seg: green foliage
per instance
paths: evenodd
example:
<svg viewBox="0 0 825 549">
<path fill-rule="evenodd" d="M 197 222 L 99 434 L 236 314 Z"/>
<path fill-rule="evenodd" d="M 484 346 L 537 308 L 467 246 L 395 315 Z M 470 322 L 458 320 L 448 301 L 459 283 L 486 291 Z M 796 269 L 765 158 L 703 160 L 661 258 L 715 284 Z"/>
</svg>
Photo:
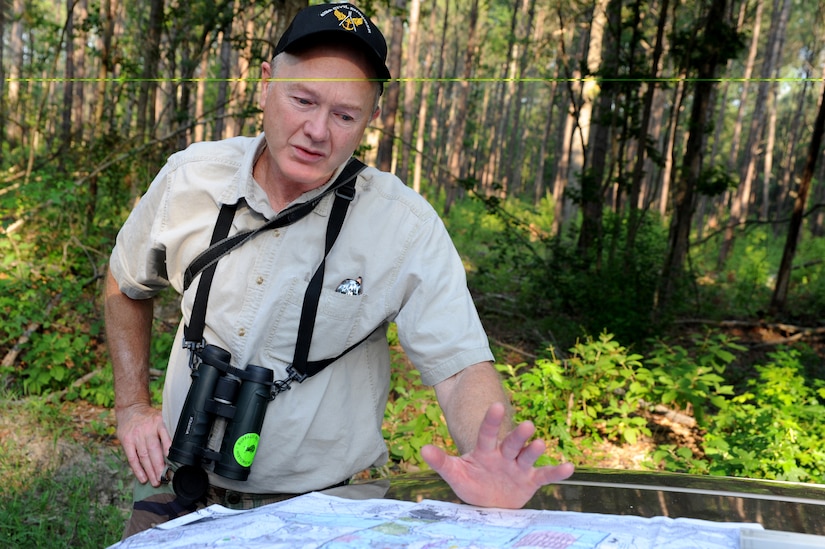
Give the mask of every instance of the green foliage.
<svg viewBox="0 0 825 549">
<path fill-rule="evenodd" d="M 821 483 L 825 480 L 825 424 L 821 421 L 825 414 L 825 381 L 806 379 L 799 352 L 792 350 L 779 350 L 769 355 L 770 360 L 767 364 L 755 366 L 757 377 L 748 381 L 748 390 L 725 402 L 709 423 L 709 431 L 705 438 L 705 451 L 710 461 L 710 473 L 714 474 Z"/>
<path fill-rule="evenodd" d="M 790 281 L 791 292 L 788 301 L 788 310 L 792 311 L 799 317 L 801 322 L 815 324 L 825 317 L 825 260 L 825 239 L 803 235 L 798 246 Z"/>
<path fill-rule="evenodd" d="M 573 240 L 552 236 L 554 212 L 552 200 L 546 197 L 536 209 L 516 200 L 481 199 L 464 201 L 452 208 L 446 223 L 457 247 L 468 264 L 470 285 L 482 295 L 494 295 L 497 299 L 489 312 L 494 315 L 525 316 L 560 338 L 560 346 L 568 346 L 581 336 L 608 331 L 624 341 L 639 342 L 656 333 L 663 326 L 651 322 L 655 294 L 667 243 L 666 231 L 656 216 L 644 215 L 639 219 L 631 249 L 628 249 L 628 219 L 619 216 L 607 215 L 600 254 L 583 255 Z M 486 313 L 485 303 L 481 300 L 478 305 Z M 503 294 L 513 299 L 500 299 Z"/>
<path fill-rule="evenodd" d="M 696 185 L 698 193 L 711 197 L 719 195 L 729 190 L 735 189 L 739 185 L 738 177 L 729 173 L 726 169 L 720 166 L 712 166 L 711 168 L 707 168 L 702 171 Z"/>
<path fill-rule="evenodd" d="M 389 449 L 390 459 L 404 468 L 411 466 L 426 467 L 426 463 L 420 457 L 420 449 L 427 444 L 436 444 L 443 446 L 449 439 L 449 434 L 439 406 L 435 399 L 433 389 L 423 385 L 420 380 L 420 375 L 414 368 L 401 371 L 395 367 L 391 383 L 391 397 L 386 406 L 383 435 Z"/>
<path fill-rule="evenodd" d="M 436 444 L 443 446 L 451 439 L 432 388 L 422 385 L 419 372 L 408 365 L 399 351 L 392 350 L 393 367 L 390 385 L 390 396 L 385 409 L 383 429 L 383 435 L 390 453 L 390 460 L 405 470 L 411 467 L 426 467 L 426 463 L 420 457 L 420 449 L 427 444 Z M 388 332 L 388 341 L 397 349 L 398 340 L 396 327 L 392 323 Z"/>
<path fill-rule="evenodd" d="M 800 351 L 783 349 L 769 355 L 769 363 L 755 366 L 756 376 L 748 381 L 746 390 L 737 395 L 725 380 L 726 370 L 746 348 L 721 335 L 691 336 L 686 346 L 655 343 L 646 358 L 629 352 L 605 333 L 598 341 L 587 340 L 571 349 L 569 358 L 562 360 L 550 349 L 550 357 L 536 360 L 535 365 L 499 365 L 506 386 L 512 392 L 518 420 L 531 419 L 536 425 L 537 435 L 548 440 L 556 440 L 560 451 L 569 459 L 585 460 L 582 450 L 606 439 L 619 443 L 634 443 L 637 436 L 651 434 L 640 412 L 646 407 L 661 404 L 692 414 L 705 434 L 699 449 L 667 443 L 656 447 L 649 465 L 670 471 L 821 483 L 825 478 L 825 409 L 825 381 L 808 378 Z"/>
<path fill-rule="evenodd" d="M 645 420 L 638 412 L 649 392 L 652 381 L 651 372 L 640 363 L 641 355 L 630 353 L 608 334 L 602 334 L 598 340 L 588 339 L 575 345 L 570 351 L 570 358 L 560 360 L 550 348 L 550 357 L 538 359 L 533 367 L 500 365 L 499 369 L 505 376 L 504 383 L 511 393 L 518 419 L 530 419 L 535 423 L 538 436 L 557 441 L 562 452 L 570 456 L 581 455 L 573 438 L 586 437 L 586 445 L 606 439 L 634 444 L 640 435 L 651 435 Z"/>
<path fill-rule="evenodd" d="M 656 365 L 651 371 L 656 382 L 651 395 L 656 401 L 694 415 L 699 425 L 704 427 L 706 406 L 710 404 L 717 407 L 725 406 L 725 395 L 733 395 L 733 386 L 725 384 L 723 374 L 727 367 L 735 358 L 733 351 L 742 351 L 746 349 L 723 335 L 708 334 L 704 337 L 694 334 L 689 338 L 692 343 L 690 350 L 680 345 L 670 345 L 661 341 L 652 350 L 648 362 Z"/>
<path fill-rule="evenodd" d="M 9 367 L 0 371 L 0 375 L 12 380 L 26 394 L 40 394 L 65 388 L 82 376 L 94 370 L 99 360 L 95 352 L 102 330 L 102 322 L 94 312 L 95 302 L 90 300 L 76 278 L 63 278 L 49 274 L 26 273 L 24 277 L 0 279 L 3 298 L 0 298 L 0 307 L 6 320 L 0 327 L 3 336 L 0 340 L 3 346 L 13 346 L 22 341 L 17 361 Z M 27 339 L 22 337 L 29 326 L 35 327 Z"/>
</svg>

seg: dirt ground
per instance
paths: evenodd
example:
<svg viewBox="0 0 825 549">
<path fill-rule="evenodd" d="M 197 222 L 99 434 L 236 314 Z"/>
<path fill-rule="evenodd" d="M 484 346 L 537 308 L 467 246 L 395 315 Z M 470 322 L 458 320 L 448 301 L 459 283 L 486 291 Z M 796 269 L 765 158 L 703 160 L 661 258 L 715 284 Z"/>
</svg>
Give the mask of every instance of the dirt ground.
<svg viewBox="0 0 825 549">
<path fill-rule="evenodd" d="M 38 475 L 48 475 L 59 482 L 62 477 L 84 475 L 92 485 L 96 486 L 97 501 L 101 504 L 111 504 L 126 509 L 130 506 L 131 476 L 116 440 L 110 433 L 114 432 L 113 412 L 81 401 L 55 405 L 53 410 L 45 412 L 42 404 L 33 405 L 20 401 L 4 401 L 0 418 L 0 482 L 7 489 L 16 488 Z M 64 423 L 60 418 L 69 420 Z"/>
</svg>

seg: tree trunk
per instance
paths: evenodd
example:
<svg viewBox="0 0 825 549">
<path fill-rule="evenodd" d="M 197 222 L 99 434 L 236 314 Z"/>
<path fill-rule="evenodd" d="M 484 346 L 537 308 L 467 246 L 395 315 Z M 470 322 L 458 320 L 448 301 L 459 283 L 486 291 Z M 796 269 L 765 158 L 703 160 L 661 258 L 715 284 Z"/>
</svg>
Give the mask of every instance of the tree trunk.
<svg viewBox="0 0 825 549">
<path fill-rule="evenodd" d="M 381 116 L 382 124 L 382 133 L 379 143 L 376 167 L 383 171 L 392 171 L 394 144 L 396 138 L 395 131 L 396 120 L 398 113 L 400 86 L 396 81 L 385 85 Z M 404 19 L 402 15 L 406 10 L 406 0 L 394 0 L 394 15 L 392 19 L 392 31 L 388 56 L 390 74 L 399 75 L 401 70 L 402 52 L 402 46 L 404 38 Z"/>
<path fill-rule="evenodd" d="M 257 57 L 253 54 L 253 40 L 248 40 L 244 49 L 236 58 L 240 79 L 235 90 L 236 97 L 242 98 L 240 107 L 241 115 L 235 116 L 232 125 L 232 135 L 244 135 L 246 126 L 251 122 L 247 113 L 252 113 L 257 107 L 257 100 L 261 91 L 259 86 L 250 85 L 250 81 L 261 76 L 261 68 L 260 63 L 253 64 L 252 60 Z M 255 24 L 253 20 L 246 20 L 242 17 L 235 17 L 233 24 L 234 33 L 240 35 L 255 36 Z M 269 57 L 268 51 L 265 57 Z"/>
<path fill-rule="evenodd" d="M 794 153 L 798 146 L 800 131 L 805 123 L 806 99 L 810 82 L 806 80 L 795 101 L 797 106 L 790 124 L 788 126 L 791 135 L 785 142 L 780 170 L 781 174 L 778 184 L 778 193 L 781 198 L 776 205 L 774 233 L 778 233 L 778 221 L 786 216 L 793 208 L 793 199 L 791 191 L 791 178 L 795 172 L 796 162 L 796 157 Z"/>
<path fill-rule="evenodd" d="M 137 128 L 138 138 L 143 142 L 154 133 L 148 131 L 147 128 L 153 128 L 155 124 L 155 99 L 158 87 L 154 81 L 157 77 L 160 57 L 160 41 L 163 24 L 164 0 L 150 0 L 150 7 L 148 24 L 145 35 L 145 60 L 141 72 L 141 78 L 137 108 Z"/>
<path fill-rule="evenodd" d="M 657 294 L 657 314 L 667 310 L 673 296 L 683 277 L 683 268 L 688 252 L 692 216 L 695 206 L 695 190 L 702 168 L 702 155 L 705 133 L 711 112 L 710 103 L 712 98 L 717 67 L 721 63 L 723 54 L 718 40 L 721 35 L 720 28 L 725 25 L 726 0 L 713 0 L 709 7 L 701 41 L 703 42 L 705 54 L 697 62 L 696 75 L 689 127 L 690 132 L 687 142 L 681 170 L 674 189 L 674 206 L 668 241 L 668 250 Z"/>
<path fill-rule="evenodd" d="M 558 49 L 560 53 L 560 65 L 565 69 L 566 95 L 567 102 L 564 108 L 560 110 L 556 152 L 554 156 L 557 158 L 553 183 L 554 215 L 552 233 L 556 236 L 560 235 L 566 220 L 574 216 L 573 201 L 566 198 L 566 191 L 572 180 L 572 171 L 581 165 L 581 153 L 584 148 L 583 133 L 587 131 L 577 125 L 586 120 L 589 124 L 589 112 L 583 115 L 582 110 L 591 108 L 583 99 L 580 64 L 574 60 L 586 50 L 588 36 L 586 32 L 575 33 L 579 30 L 573 26 L 573 38 L 578 37 L 575 50 L 570 56 L 566 50 L 564 21 L 560 18 L 561 31 L 559 34 Z"/>
<path fill-rule="evenodd" d="M 730 159 L 733 154 L 732 150 L 728 156 L 728 161 L 719 159 L 721 147 L 728 142 L 727 136 L 723 137 L 723 131 L 727 129 L 725 122 L 727 118 L 729 107 L 728 98 L 732 85 L 738 85 L 727 78 L 722 84 L 722 91 L 720 100 L 716 101 L 718 112 L 714 127 L 713 142 L 710 154 L 710 165 L 715 166 L 723 164 L 729 165 Z M 697 240 L 702 240 L 706 224 L 706 215 L 712 204 L 719 201 L 719 197 L 713 197 L 702 195 L 699 199 L 698 210 L 693 223 L 697 232 Z M 747 0 L 743 0 L 740 4 L 736 29 L 740 33 L 744 24 L 748 6 Z M 729 59 L 726 65 L 725 74 L 730 74 L 735 59 Z M 715 217 L 711 213 L 712 223 L 715 223 Z M 741 85 L 747 87 L 747 81 Z"/>
<path fill-rule="evenodd" d="M 820 150 L 825 129 L 825 85 L 819 104 L 819 109 L 812 133 L 806 164 L 797 190 L 794 207 L 781 262 L 777 275 L 777 280 L 770 306 L 771 314 L 777 314 L 783 311 L 786 305 L 793 260 L 798 243 L 804 211 L 813 176 L 818 158 L 821 154 Z"/>
<path fill-rule="evenodd" d="M 427 44 L 425 57 L 423 66 L 421 68 L 428 71 L 422 84 L 418 98 L 419 100 L 417 122 L 416 126 L 415 155 L 412 181 L 413 179 L 413 188 L 417 193 L 422 193 L 422 177 L 424 166 L 425 155 L 433 154 L 427 149 L 425 149 L 425 139 L 427 131 L 427 126 L 429 103 L 429 99 L 433 85 L 432 84 L 432 75 L 430 72 L 432 66 L 434 45 Z M 431 15 L 431 28 L 435 21 L 435 10 L 433 9 Z"/>
<path fill-rule="evenodd" d="M 522 176 L 525 150 L 524 143 L 527 139 L 526 135 L 529 131 L 529 126 L 522 133 L 522 103 L 525 96 L 523 79 L 528 69 L 530 46 L 530 39 L 535 20 L 536 0 L 528 0 L 526 19 L 522 36 L 522 43 L 518 66 L 517 79 L 514 101 L 513 126 L 510 136 L 509 143 L 510 153 L 507 157 L 515 160 L 511 163 L 509 173 L 509 186 L 512 194 L 520 194 L 522 190 Z"/>
<path fill-rule="evenodd" d="M 74 97 L 74 85 L 75 75 L 74 64 L 75 60 L 74 11 L 75 0 L 66 0 L 66 15 L 65 34 L 66 38 L 65 47 L 65 77 L 63 89 L 62 115 L 61 122 L 61 148 L 64 152 L 72 147 L 72 117 Z M 66 154 L 58 154 L 58 166 L 61 171 L 65 168 L 64 163 L 66 158 Z"/>
<path fill-rule="evenodd" d="M 118 0 L 101 0 L 100 9 L 101 33 L 98 40 L 100 56 L 98 74 L 95 113 L 94 117 L 95 123 L 95 128 L 100 129 L 104 127 L 104 115 L 107 98 L 107 85 L 113 62 L 113 58 L 112 43 L 114 31 L 114 8 L 113 3 Z"/>
<path fill-rule="evenodd" d="M 617 98 L 616 91 L 616 83 L 605 80 L 601 82 L 594 115 L 590 125 L 590 141 L 588 145 L 591 154 L 589 170 L 585 170 L 581 180 L 582 224 L 578 242 L 579 253 L 586 254 L 593 251 L 597 258 L 601 250 L 602 228 L 602 212 L 604 204 L 603 188 L 605 181 L 606 168 L 613 116 L 613 106 Z M 598 25 L 594 22 L 591 38 L 591 48 L 597 44 L 601 51 L 598 67 L 588 66 L 591 73 L 599 73 L 613 79 L 618 73 L 618 55 L 619 42 L 616 37 L 621 34 L 621 0 L 609 0 L 605 10 L 606 20 L 604 25 Z M 591 51 L 588 57 L 588 64 L 595 63 L 595 54 Z"/>
<path fill-rule="evenodd" d="M 208 61 L 208 57 L 204 52 L 201 56 L 198 71 L 201 77 L 197 81 L 195 89 L 194 112 L 194 141 L 199 142 L 205 140 L 206 131 L 206 127 L 204 123 L 206 94 L 206 78 L 209 68 Z"/>
<path fill-rule="evenodd" d="M 450 23 L 450 12 L 451 0 L 446 0 L 443 17 L 440 25 L 441 30 L 438 49 L 439 55 L 437 65 L 439 69 L 435 81 L 435 95 L 433 99 L 434 109 L 430 118 L 429 135 L 429 142 L 434 153 L 429 157 L 427 171 L 431 181 L 435 182 L 435 196 L 439 196 L 444 184 L 444 178 L 439 174 L 442 158 L 445 153 L 446 143 L 444 142 L 447 138 L 443 130 L 448 127 L 445 104 L 447 89 L 442 80 L 447 72 L 446 65 L 447 33 Z M 435 16 L 436 10 L 433 10 L 433 21 Z"/>
<path fill-rule="evenodd" d="M 672 107 L 670 111 L 666 136 L 664 157 L 665 161 L 662 173 L 662 180 L 658 198 L 658 210 L 661 217 L 665 218 L 670 207 L 671 189 L 677 176 L 678 164 L 676 157 L 678 149 L 677 142 L 680 136 L 679 125 L 685 100 L 688 95 L 688 90 L 683 76 L 675 87 L 672 96 Z"/>
<path fill-rule="evenodd" d="M 405 56 L 404 69 L 405 76 L 403 104 L 402 143 L 401 158 L 397 173 L 406 184 L 411 174 L 410 163 L 415 127 L 415 123 L 417 119 L 413 114 L 419 110 L 416 100 L 419 95 L 415 92 L 422 86 L 416 80 L 416 76 L 422 74 L 422 68 L 419 63 L 419 21 L 421 0 L 410 0 L 410 9 L 407 21 L 408 30 L 407 34 L 408 46 Z M 415 155 L 420 158 L 420 153 Z"/>
<path fill-rule="evenodd" d="M 507 38 L 507 48 L 500 65 L 498 82 L 494 92 L 493 104 L 498 106 L 491 117 L 490 132 L 490 151 L 485 172 L 489 174 L 489 179 L 484 181 L 487 189 L 492 188 L 494 184 L 499 186 L 506 193 L 508 175 L 502 157 L 506 157 L 506 138 L 511 102 L 512 90 L 514 85 L 513 78 L 515 71 L 514 53 L 516 37 L 516 27 L 521 4 L 523 0 L 510 0 L 510 14 Z"/>
<path fill-rule="evenodd" d="M 769 34 L 768 53 L 761 70 L 761 77 L 766 81 L 760 84 L 751 120 L 748 142 L 745 149 L 746 156 L 739 187 L 733 201 L 718 260 L 718 268 L 722 269 L 734 245 L 736 227 L 748 217 L 753 184 L 756 174 L 756 168 L 759 152 L 762 147 L 766 121 L 765 117 L 768 103 L 768 96 L 771 85 L 767 81 L 774 72 L 779 61 L 791 0 L 774 0 L 774 16 Z M 777 18 L 776 16 L 781 2 L 785 2 Z"/>
<path fill-rule="evenodd" d="M 0 47 L 0 140 L 6 140 L 6 109 L 7 105 L 5 97 L 6 87 L 5 88 L 6 79 L 6 75 L 4 59 L 4 55 L 5 47 Z M 6 11 L 8 8 L 6 0 L 0 0 L 0 44 L 6 44 Z M 0 149 L 0 165 L 4 165 L 4 154 L 1 146 Z"/>
<path fill-rule="evenodd" d="M 86 105 L 86 85 L 80 85 L 76 87 L 73 99 L 72 116 L 73 134 L 82 142 L 86 142 L 92 131 L 86 123 L 89 118 L 84 114 Z M 75 27 L 76 44 L 80 46 L 75 49 L 74 71 L 77 79 L 83 81 L 87 78 L 86 57 L 87 50 L 85 46 L 89 39 L 87 30 L 82 27 L 79 29 Z M 77 0 L 75 8 L 76 18 L 80 21 L 85 21 L 88 17 L 88 0 Z"/>
<path fill-rule="evenodd" d="M 558 87 L 558 79 L 559 73 L 558 64 L 556 64 L 550 86 L 545 116 L 546 118 L 545 125 L 538 153 L 538 159 L 535 178 L 534 189 L 534 203 L 537 207 L 541 200 L 546 195 L 545 174 L 545 166 L 548 159 L 548 151 L 553 123 L 555 99 Z M 558 160 L 557 157 L 552 160 Z"/>
<path fill-rule="evenodd" d="M 23 24 L 24 0 L 12 0 L 11 27 L 9 42 L 9 51 L 10 55 L 7 110 L 3 111 L 8 119 L 25 120 L 24 109 L 22 102 L 21 78 L 24 65 L 24 29 Z M 5 135 L 11 149 L 20 145 L 24 138 L 23 124 L 14 124 L 8 127 Z"/>
<path fill-rule="evenodd" d="M 596 82 L 591 79 L 586 79 L 581 86 L 581 102 L 577 114 L 570 150 L 570 161 L 568 171 L 568 185 L 573 184 L 573 178 L 579 178 L 577 187 L 580 192 L 583 217 L 583 225 L 587 222 L 589 228 L 582 228 L 579 240 L 579 247 L 588 247 L 593 238 L 595 228 L 590 226 L 594 199 L 592 187 L 588 181 L 588 153 L 587 148 L 590 143 L 590 133 L 593 126 L 593 102 L 598 92 Z M 604 28 L 607 23 L 606 9 L 610 0 L 597 0 L 593 9 L 589 32 L 589 44 L 586 50 L 587 76 L 597 74 L 602 62 L 602 47 Z M 586 205 L 590 210 L 584 212 Z"/>
<path fill-rule="evenodd" d="M 759 43 L 764 0 L 756 0 L 756 8 L 753 26 L 751 33 L 751 41 L 746 62 L 744 68 L 738 105 L 737 117 L 734 126 L 728 165 L 728 170 L 732 173 L 737 172 L 737 161 L 739 154 L 739 149 L 742 129 L 745 113 L 745 109 L 748 104 L 748 99 L 749 85 L 754 69 Z"/>
<path fill-rule="evenodd" d="M 765 220 L 769 220 L 770 192 L 770 184 L 773 178 L 773 159 L 775 144 L 777 115 L 775 106 L 776 104 L 777 91 L 775 83 L 768 95 L 767 112 L 768 114 L 767 119 L 766 138 L 763 174 L 762 175 L 762 189 L 761 212 L 760 219 Z"/>
<path fill-rule="evenodd" d="M 664 48 L 664 34 L 666 26 L 669 6 L 669 0 L 662 0 L 659 9 L 656 38 L 653 51 L 650 68 L 651 81 L 647 85 L 642 102 L 642 111 L 637 149 L 630 187 L 628 226 L 628 231 L 626 247 L 628 251 L 634 250 L 636 237 L 639 227 L 639 214 L 641 190 L 644 177 L 644 168 L 646 163 L 649 132 L 653 102 L 657 89 L 655 82 L 659 75 L 661 59 Z"/>
<path fill-rule="evenodd" d="M 215 121 L 212 139 L 219 140 L 226 137 L 226 122 L 225 120 L 229 98 L 229 78 L 231 74 L 232 64 L 232 39 L 231 34 L 233 26 L 233 17 L 226 17 L 223 21 L 221 30 L 220 47 L 220 62 L 219 77 L 215 111 Z M 228 8 L 228 13 L 233 14 L 235 10 L 235 0 L 231 0 Z"/>
<path fill-rule="evenodd" d="M 462 161 L 464 149 L 462 145 L 464 141 L 467 118 L 467 111 L 470 95 L 470 80 L 473 74 L 477 47 L 476 40 L 478 30 L 477 25 L 479 18 L 479 0 L 472 0 L 466 27 L 468 34 L 466 45 L 462 78 L 458 86 L 459 90 L 454 104 L 455 110 L 450 140 L 451 146 L 448 162 L 448 172 L 453 180 L 448 182 L 446 187 L 447 191 L 444 208 L 444 215 L 447 215 L 458 194 L 458 183 L 463 177 Z"/>
</svg>

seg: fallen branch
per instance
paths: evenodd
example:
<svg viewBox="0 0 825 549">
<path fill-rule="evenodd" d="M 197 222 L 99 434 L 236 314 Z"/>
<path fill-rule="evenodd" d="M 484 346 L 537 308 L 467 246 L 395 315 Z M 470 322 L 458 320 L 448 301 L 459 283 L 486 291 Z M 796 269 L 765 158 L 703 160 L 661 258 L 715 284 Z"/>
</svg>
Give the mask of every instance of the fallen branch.
<svg viewBox="0 0 825 549">
<path fill-rule="evenodd" d="M 757 320 L 724 320 L 720 321 L 705 319 L 684 319 L 675 321 L 677 324 L 697 324 L 714 326 L 724 328 L 766 329 L 789 334 L 788 338 L 799 338 L 807 336 L 814 336 L 825 335 L 825 326 L 815 327 L 809 327 L 793 325 L 781 323 L 768 323 Z"/>
<path fill-rule="evenodd" d="M 653 412 L 662 415 L 668 420 L 685 426 L 693 429 L 696 425 L 696 420 L 692 417 L 670 409 L 663 405 L 659 404 L 653 407 Z"/>
<path fill-rule="evenodd" d="M 532 360 L 536 359 L 537 355 L 533 353 L 504 342 L 492 337 L 488 338 L 496 345 L 501 347 L 512 351 L 523 357 L 528 358 Z"/>
<path fill-rule="evenodd" d="M 76 380 L 69 386 L 60 391 L 49 394 L 48 400 L 52 402 L 58 401 L 64 397 L 70 389 L 77 388 L 81 386 L 103 371 L 99 368 L 82 376 Z"/>
<path fill-rule="evenodd" d="M 32 335 L 39 330 L 43 322 L 49 318 L 52 310 L 58 303 L 62 297 L 62 292 L 59 292 L 51 298 L 44 309 L 43 320 L 35 322 L 31 322 L 12 347 L 6 354 L 0 364 L 0 368 L 5 369 L 9 369 L 13 367 L 19 355 L 23 348 L 30 340 Z M 96 274 L 82 286 L 84 288 L 103 276 L 98 271 L 95 267 Z M 11 381 L 8 376 L 4 381 L 3 386 L 7 387 Z"/>
<path fill-rule="evenodd" d="M 40 329 L 42 322 L 31 322 L 28 326 L 5 356 L 0 364 L 3 369 L 7 368 L 11 368 L 14 364 L 23 347 L 30 339 L 33 333 Z M 44 312 L 43 319 L 48 318 L 52 309 L 53 309 L 62 297 L 62 293 L 57 293 L 52 298 L 47 305 Z"/>
<path fill-rule="evenodd" d="M 82 376 L 76 380 L 69 386 L 57 392 L 51 394 L 48 398 L 52 403 L 63 398 L 67 394 L 70 389 L 75 389 L 80 387 L 92 379 L 97 375 L 103 372 L 104 368 L 99 368 Z M 154 368 L 149 370 L 150 377 L 155 378 L 161 378 L 166 372 Z"/>
</svg>

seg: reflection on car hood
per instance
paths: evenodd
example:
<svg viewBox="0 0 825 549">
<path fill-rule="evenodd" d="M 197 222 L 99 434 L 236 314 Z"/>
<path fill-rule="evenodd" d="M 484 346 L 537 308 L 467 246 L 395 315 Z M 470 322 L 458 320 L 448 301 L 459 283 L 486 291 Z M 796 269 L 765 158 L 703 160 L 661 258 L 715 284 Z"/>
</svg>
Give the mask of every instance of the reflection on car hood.
<svg viewBox="0 0 825 549">
<path fill-rule="evenodd" d="M 656 516 L 683 517 L 723 522 L 748 522 L 759 523 L 766 529 L 825 535 L 825 485 L 682 474 L 581 468 L 568 480 L 543 487 L 527 504 L 525 508 L 652 517 Z M 426 499 L 459 502 L 452 490 L 437 474 L 431 472 L 393 477 L 385 497 L 410 501 Z"/>
</svg>

